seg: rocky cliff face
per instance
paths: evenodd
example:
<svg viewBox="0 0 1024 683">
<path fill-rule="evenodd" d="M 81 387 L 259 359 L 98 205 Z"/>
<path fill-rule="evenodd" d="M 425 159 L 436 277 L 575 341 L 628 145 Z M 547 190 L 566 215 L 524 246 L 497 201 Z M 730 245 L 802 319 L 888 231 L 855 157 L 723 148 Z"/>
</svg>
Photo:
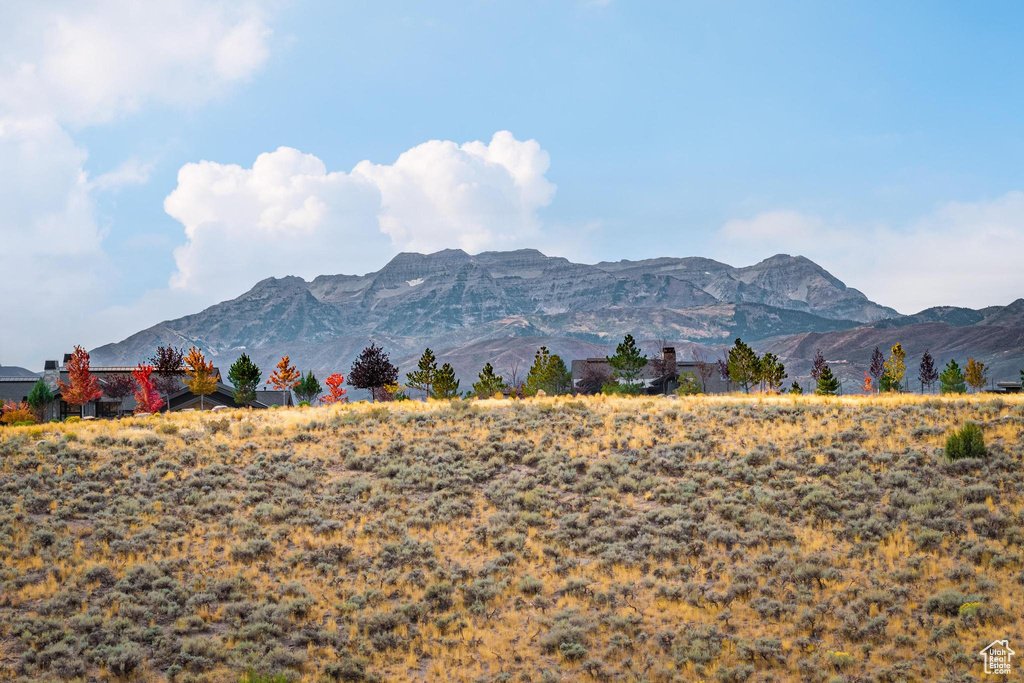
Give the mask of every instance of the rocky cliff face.
<svg viewBox="0 0 1024 683">
<path fill-rule="evenodd" d="M 467 358 L 504 345 L 520 356 L 541 337 L 570 350 L 613 343 L 629 332 L 639 339 L 686 341 L 713 346 L 730 343 L 738 335 L 750 342 L 807 333 L 838 333 L 868 322 L 895 328 L 905 319 L 892 309 L 876 304 L 805 257 L 778 255 L 741 269 L 706 258 L 666 258 L 585 265 L 527 250 L 470 255 L 458 249 L 428 254 L 400 253 L 379 271 L 362 275 L 323 275 L 310 282 L 294 277 L 264 279 L 243 295 L 189 316 L 165 322 L 93 351 L 94 364 L 133 364 L 150 356 L 157 344 L 198 345 L 223 368 L 244 350 L 265 368 L 286 352 L 299 366 L 321 372 L 346 370 L 359 349 L 371 340 L 384 345 L 396 359 L 410 357 L 429 345 L 436 350 L 474 348 Z M 1012 305 L 979 311 L 934 309 L 907 323 L 955 320 L 964 324 L 1022 324 L 1024 299 Z"/>
</svg>

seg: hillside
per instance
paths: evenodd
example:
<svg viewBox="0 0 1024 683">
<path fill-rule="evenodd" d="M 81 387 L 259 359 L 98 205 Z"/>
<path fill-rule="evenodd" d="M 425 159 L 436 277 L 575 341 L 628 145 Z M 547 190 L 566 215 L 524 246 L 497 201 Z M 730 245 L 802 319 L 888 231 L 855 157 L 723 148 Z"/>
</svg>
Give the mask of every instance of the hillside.
<svg viewBox="0 0 1024 683">
<path fill-rule="evenodd" d="M 0 365 L 0 377 L 30 377 L 38 375 L 38 373 L 19 366 L 4 366 Z"/>
<path fill-rule="evenodd" d="M 363 681 L 446 680 L 458 681 L 707 680 L 981 680 L 978 651 L 996 638 L 1016 638 L 1024 626 L 1018 600 L 1024 527 L 1024 402 L 1017 399 L 803 399 L 590 399 L 391 404 L 125 419 L 121 421 L 0 428 L 0 671 L 17 680 L 96 679 L 237 681 L 246 672 L 285 679 Z M 981 425 L 989 451 L 984 458 L 948 462 L 941 451 L 946 434 L 969 419 Z"/>
<path fill-rule="evenodd" d="M 815 352 L 819 348 L 838 375 L 857 386 L 863 381 L 864 373 L 869 367 L 871 355 L 876 346 L 886 354 L 894 343 L 901 342 L 907 354 L 906 365 L 911 388 L 918 391 L 917 370 L 924 351 L 928 350 L 940 367 L 953 358 L 963 365 L 969 356 L 985 362 L 989 367 L 988 377 L 994 381 L 1020 379 L 1019 371 L 1024 368 L 1024 327 L 1000 327 L 988 325 L 955 325 L 943 322 L 922 322 L 901 326 L 881 324 L 825 333 L 807 333 L 760 341 L 753 345 L 759 352 L 770 351 L 779 356 L 786 365 L 791 377 L 808 377 Z"/>
</svg>

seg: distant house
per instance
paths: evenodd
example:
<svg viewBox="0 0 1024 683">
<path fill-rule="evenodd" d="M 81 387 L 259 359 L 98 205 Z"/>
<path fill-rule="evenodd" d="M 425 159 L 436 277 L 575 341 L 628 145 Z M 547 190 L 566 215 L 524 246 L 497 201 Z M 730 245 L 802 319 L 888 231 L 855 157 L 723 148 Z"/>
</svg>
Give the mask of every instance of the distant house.
<svg viewBox="0 0 1024 683">
<path fill-rule="evenodd" d="M 641 372 L 639 379 L 643 384 L 644 393 L 655 395 L 673 393 L 679 386 L 678 378 L 687 373 L 691 373 L 698 383 L 702 383 L 701 364 L 694 361 L 679 361 L 674 347 L 663 347 L 661 358 L 649 359 Z M 593 393 L 600 390 L 600 385 L 611 380 L 613 371 L 606 357 L 572 360 L 571 371 L 574 391 L 582 393 Z M 705 376 L 703 383 L 705 393 L 728 393 L 734 389 L 732 383 L 722 378 L 716 362 L 704 364 Z"/>
<path fill-rule="evenodd" d="M 1022 382 L 1005 381 L 996 383 L 996 391 L 1002 393 L 1022 393 Z"/>
<path fill-rule="evenodd" d="M 66 384 L 70 381 L 65 365 L 70 359 L 70 354 L 65 354 L 63 363 L 59 365 L 55 360 L 45 361 L 42 377 L 57 399 L 44 412 L 43 421 L 54 419 L 62 420 L 71 416 L 104 418 L 117 417 L 119 413 L 132 413 L 137 405 L 133 396 L 126 397 L 123 402 L 104 396 L 83 406 L 71 405 L 62 400 L 58 378 Z M 0 401 L 24 402 L 40 377 L 0 377 Z M 200 397 L 193 394 L 179 378 L 178 387 L 169 397 L 160 396 L 169 402 L 162 410 L 177 411 L 192 408 L 199 409 Z M 275 406 L 293 406 L 292 392 L 287 391 L 259 390 L 251 407 L 259 409 Z M 218 380 L 216 391 L 201 398 L 203 406 L 208 409 L 219 405 L 232 408 L 241 407 L 233 400 L 233 387 Z M 90 368 L 90 372 L 100 379 L 101 388 L 104 379 L 114 375 L 130 375 L 135 366 L 101 366 Z M 214 371 L 220 376 L 219 370 Z"/>
</svg>

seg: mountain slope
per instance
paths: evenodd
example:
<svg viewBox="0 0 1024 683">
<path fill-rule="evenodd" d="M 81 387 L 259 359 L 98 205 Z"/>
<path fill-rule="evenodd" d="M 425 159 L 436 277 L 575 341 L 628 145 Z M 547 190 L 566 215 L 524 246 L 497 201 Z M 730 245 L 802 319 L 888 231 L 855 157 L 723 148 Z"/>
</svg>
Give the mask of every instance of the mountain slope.
<svg viewBox="0 0 1024 683">
<path fill-rule="evenodd" d="M 892 345 L 899 341 L 907 353 L 906 368 L 912 387 L 917 388 L 917 372 L 921 357 L 928 349 L 940 370 L 951 358 L 963 366 L 969 356 L 987 363 L 992 381 L 1019 380 L 1019 371 L 1024 368 L 1024 327 L 1005 327 L 986 325 L 959 326 L 941 322 L 921 322 L 896 328 L 885 325 L 863 326 L 847 330 L 822 333 L 809 332 L 755 342 L 753 346 L 760 352 L 772 351 L 786 364 L 791 377 L 808 377 L 815 350 L 820 349 L 832 368 L 840 377 L 857 385 L 861 384 L 873 350 L 876 346 L 887 356 Z"/>
<path fill-rule="evenodd" d="M 166 321 L 93 351 L 94 364 L 134 364 L 151 356 L 157 345 L 198 346 L 223 369 L 243 351 L 266 369 L 287 353 L 300 368 L 323 372 L 345 370 L 362 347 L 371 340 L 384 346 L 395 360 L 405 361 L 429 346 L 472 364 L 494 350 L 525 363 L 546 339 L 568 359 L 612 346 L 628 332 L 639 339 L 664 339 L 716 347 L 729 344 L 737 337 L 785 352 L 796 372 L 813 357 L 812 339 L 834 345 L 836 355 L 854 356 L 853 345 L 877 340 L 886 349 L 890 338 L 922 339 L 928 330 L 945 339 L 965 327 L 991 327 L 998 331 L 972 333 L 981 354 L 1019 356 L 1014 329 L 1024 325 L 1024 300 L 978 311 L 944 307 L 905 317 L 872 301 L 802 256 L 777 255 L 741 269 L 706 258 L 665 258 L 586 265 L 525 249 L 470 255 L 458 249 L 429 254 L 401 253 L 378 271 L 362 275 L 324 275 L 307 282 L 298 277 L 266 278 L 241 296 L 179 319 Z M 458 369 L 462 377 L 479 368 Z M 954 350 L 954 339 L 942 342 Z M 938 322 L 938 328 L 917 327 Z"/>
</svg>

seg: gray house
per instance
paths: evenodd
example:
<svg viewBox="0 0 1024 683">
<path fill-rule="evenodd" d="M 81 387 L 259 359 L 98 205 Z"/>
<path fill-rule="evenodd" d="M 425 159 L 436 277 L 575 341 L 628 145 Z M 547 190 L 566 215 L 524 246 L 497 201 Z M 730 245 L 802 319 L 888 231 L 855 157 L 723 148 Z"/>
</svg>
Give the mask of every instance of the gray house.
<svg viewBox="0 0 1024 683">
<path fill-rule="evenodd" d="M 704 393 L 727 393 L 736 389 L 728 379 L 723 379 L 716 363 L 699 363 L 695 361 L 681 361 L 677 359 L 675 348 L 665 346 L 662 351 L 662 357 L 648 360 L 642 371 L 639 379 L 643 382 L 645 394 L 672 394 L 679 386 L 678 378 L 689 372 L 703 388 Z M 578 393 L 599 393 L 601 384 L 611 381 L 613 370 L 605 357 L 573 360 L 571 364 L 573 390 Z"/>
<path fill-rule="evenodd" d="M 82 406 L 71 405 L 62 400 L 58 378 L 66 384 L 70 381 L 66 366 L 71 354 L 65 354 L 63 363 L 59 365 L 55 360 L 45 361 L 42 377 L 55 396 L 55 401 L 44 410 L 43 421 L 62 420 L 70 416 L 106 418 L 116 417 L 120 414 L 131 414 L 138 405 L 131 394 L 121 401 L 105 395 Z M 233 400 L 233 386 L 218 381 L 215 391 L 201 398 L 192 393 L 179 377 L 177 387 L 169 396 L 160 395 L 167 403 L 162 410 L 178 411 L 191 408 L 198 409 L 201 403 L 207 410 L 218 405 L 232 408 L 242 407 Z M 0 377 L 0 401 L 25 401 L 40 376 L 27 377 Z M 259 409 L 275 406 L 293 406 L 292 392 L 287 391 L 259 390 L 251 407 Z M 135 367 L 129 366 L 90 367 L 90 372 L 98 378 L 102 390 L 105 379 L 115 375 L 130 376 Z M 220 376 L 219 369 L 214 371 Z"/>
</svg>

